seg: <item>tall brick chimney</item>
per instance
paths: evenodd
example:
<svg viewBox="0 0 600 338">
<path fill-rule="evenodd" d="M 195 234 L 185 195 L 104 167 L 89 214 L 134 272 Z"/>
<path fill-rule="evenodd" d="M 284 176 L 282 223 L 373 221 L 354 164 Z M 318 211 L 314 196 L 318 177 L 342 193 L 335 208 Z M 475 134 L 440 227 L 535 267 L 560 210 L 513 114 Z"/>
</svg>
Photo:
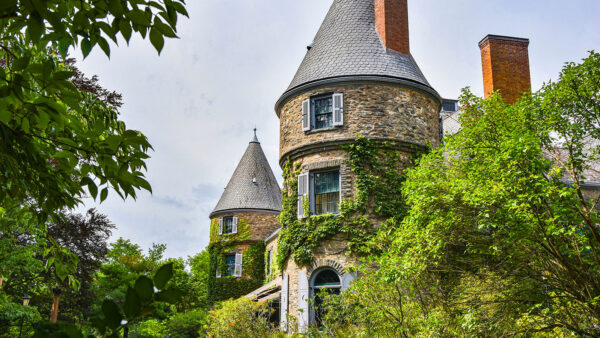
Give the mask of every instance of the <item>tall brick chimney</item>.
<svg viewBox="0 0 600 338">
<path fill-rule="evenodd" d="M 374 0 L 375 10 L 375 24 L 382 40 L 386 47 L 402 54 L 410 55 L 409 34 L 407 0 Z"/>
<path fill-rule="evenodd" d="M 531 92 L 531 86 L 528 50 L 529 39 L 492 35 L 488 35 L 479 42 L 479 46 L 481 51 L 483 74 L 485 98 L 487 98 L 491 92 L 499 91 L 505 102 L 511 104 L 518 100 L 524 92 Z"/>
</svg>

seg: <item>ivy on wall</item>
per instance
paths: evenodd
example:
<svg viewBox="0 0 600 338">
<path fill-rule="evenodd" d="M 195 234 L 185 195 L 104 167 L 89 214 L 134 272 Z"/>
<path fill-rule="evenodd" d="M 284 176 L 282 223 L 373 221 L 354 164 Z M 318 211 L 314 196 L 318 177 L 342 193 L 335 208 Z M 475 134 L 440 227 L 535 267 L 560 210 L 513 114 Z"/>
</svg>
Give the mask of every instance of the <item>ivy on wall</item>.
<svg viewBox="0 0 600 338">
<path fill-rule="evenodd" d="M 337 235 L 343 236 L 348 242 L 350 252 L 362 255 L 372 253 L 371 241 L 375 232 L 375 226 L 393 226 L 405 216 L 406 208 L 401 193 L 401 186 L 405 179 L 403 169 L 412 164 L 412 159 L 408 158 L 391 143 L 372 140 L 359 136 L 354 143 L 342 147 L 348 152 L 348 164 L 355 177 L 355 191 L 352 199 L 345 199 L 341 202 L 339 215 L 313 215 L 301 220 L 297 220 L 297 194 L 298 176 L 301 170 L 299 162 L 293 163 L 288 159 L 284 168 L 284 188 L 282 192 L 282 210 L 278 218 L 282 226 L 279 236 L 277 260 L 278 269 L 283 270 L 291 257 L 297 265 L 308 266 L 313 260 L 313 252 L 322 242 L 330 239 Z"/>
<path fill-rule="evenodd" d="M 208 284 L 208 299 L 211 304 L 232 298 L 237 298 L 249 293 L 263 285 L 265 273 L 265 264 L 264 259 L 265 243 L 261 241 L 251 244 L 249 248 L 243 252 L 242 267 L 242 277 L 226 277 L 227 268 L 225 260 L 225 254 L 235 252 L 240 243 L 248 239 L 250 235 L 250 227 L 247 221 L 242 219 L 238 220 L 238 233 L 218 235 L 218 219 L 213 219 L 211 223 L 210 242 L 208 249 L 210 258 L 210 270 Z M 221 278 L 216 277 L 217 270 L 221 272 Z"/>
</svg>

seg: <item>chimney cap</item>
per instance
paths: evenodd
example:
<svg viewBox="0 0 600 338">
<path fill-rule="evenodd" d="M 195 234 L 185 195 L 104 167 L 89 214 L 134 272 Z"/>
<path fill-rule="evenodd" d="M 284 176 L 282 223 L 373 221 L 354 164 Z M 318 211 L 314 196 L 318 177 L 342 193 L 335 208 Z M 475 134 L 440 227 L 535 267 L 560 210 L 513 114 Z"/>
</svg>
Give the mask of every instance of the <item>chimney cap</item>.
<svg viewBox="0 0 600 338">
<path fill-rule="evenodd" d="M 488 34 L 479 42 L 480 49 L 483 45 L 491 40 L 509 41 L 529 44 L 529 39 L 525 38 L 514 37 L 498 35 Z"/>
</svg>

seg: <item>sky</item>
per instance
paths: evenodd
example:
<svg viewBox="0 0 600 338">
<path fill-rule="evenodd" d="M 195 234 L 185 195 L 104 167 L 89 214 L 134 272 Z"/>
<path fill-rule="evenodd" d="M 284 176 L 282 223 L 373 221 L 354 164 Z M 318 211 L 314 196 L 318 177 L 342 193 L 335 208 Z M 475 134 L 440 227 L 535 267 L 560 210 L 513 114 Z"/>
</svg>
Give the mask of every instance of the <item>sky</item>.
<svg viewBox="0 0 600 338">
<path fill-rule="evenodd" d="M 124 105 L 121 109 L 121 118 L 129 128 L 142 131 L 153 146 L 146 174 L 154 193 L 140 192 L 138 198 L 124 201 L 113 192 L 101 205 L 88 198 L 79 211 L 94 207 L 108 216 L 116 226 L 112 240 L 123 237 L 147 249 L 154 243 L 166 243 L 168 257 L 187 257 L 202 251 L 209 242 L 209 216 L 253 135 L 252 128 L 258 128 L 258 137 L 276 176 L 281 183 L 281 170 L 278 165 L 279 123 L 273 105 L 290 83 L 333 0 L 187 0 L 190 19 L 182 18 L 178 24 L 179 39 L 168 39 L 159 57 L 148 40 L 133 39 L 128 47 L 124 42 L 112 47 L 110 60 L 97 48 L 85 59 L 75 52 L 79 68 L 89 76 L 97 74 L 103 87 L 123 93 Z M 478 43 L 487 33 L 530 38 L 530 63 L 533 91 L 538 90 L 544 82 L 556 78 L 565 62 L 582 60 L 590 50 L 600 51 L 600 0 L 409 0 L 411 52 L 431 85 L 445 98 L 457 98 L 462 88 L 469 86 L 478 96 L 483 94 L 481 63 Z"/>
</svg>

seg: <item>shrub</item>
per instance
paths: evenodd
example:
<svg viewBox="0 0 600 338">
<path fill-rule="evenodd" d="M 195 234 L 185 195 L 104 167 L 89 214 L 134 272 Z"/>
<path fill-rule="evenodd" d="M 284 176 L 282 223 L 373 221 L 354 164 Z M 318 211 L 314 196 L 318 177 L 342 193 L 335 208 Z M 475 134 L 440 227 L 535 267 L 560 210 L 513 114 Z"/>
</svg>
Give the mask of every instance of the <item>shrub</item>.
<svg viewBox="0 0 600 338">
<path fill-rule="evenodd" d="M 205 336 L 205 328 L 207 321 L 208 314 L 206 311 L 198 309 L 199 310 L 194 310 L 183 313 L 178 313 L 169 318 L 166 324 L 168 333 L 174 338 L 182 337 L 183 338 L 193 338 Z"/>
<path fill-rule="evenodd" d="M 231 300 L 219 303 L 215 311 L 211 311 L 208 320 L 208 329 L 207 336 L 212 337 L 264 337 L 269 335 L 273 328 L 269 321 L 269 317 L 271 310 L 266 304 L 254 302 L 247 298 L 243 297 L 236 300 Z"/>
</svg>

